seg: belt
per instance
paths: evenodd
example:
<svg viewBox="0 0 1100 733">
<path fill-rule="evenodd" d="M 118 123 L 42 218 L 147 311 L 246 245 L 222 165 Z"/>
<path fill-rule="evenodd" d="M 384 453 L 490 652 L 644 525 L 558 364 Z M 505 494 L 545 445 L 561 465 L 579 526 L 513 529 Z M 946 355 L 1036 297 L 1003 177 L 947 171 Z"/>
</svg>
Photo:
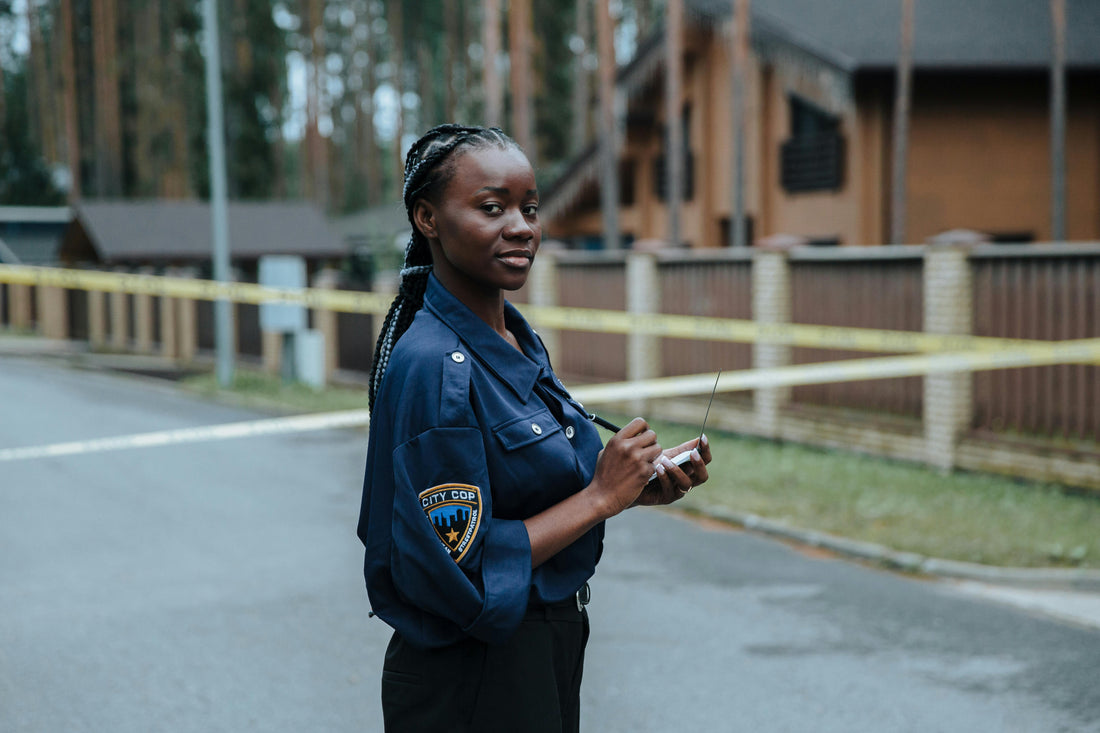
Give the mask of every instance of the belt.
<svg viewBox="0 0 1100 733">
<path fill-rule="evenodd" d="M 547 604 L 530 605 L 526 613 L 526 618 L 542 618 L 546 620 L 571 619 L 575 618 L 591 602 L 591 592 L 589 584 L 586 582 L 577 590 L 573 596 L 564 600 Z"/>
</svg>

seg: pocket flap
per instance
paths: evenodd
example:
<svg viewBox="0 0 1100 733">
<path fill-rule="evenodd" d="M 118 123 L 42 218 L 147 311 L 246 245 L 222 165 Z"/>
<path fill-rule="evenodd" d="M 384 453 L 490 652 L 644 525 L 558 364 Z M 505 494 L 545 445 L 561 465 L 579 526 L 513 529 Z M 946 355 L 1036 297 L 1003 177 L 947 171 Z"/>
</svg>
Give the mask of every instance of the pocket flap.
<svg viewBox="0 0 1100 733">
<path fill-rule="evenodd" d="M 547 437 L 552 434 L 561 430 L 561 426 L 554 419 L 548 409 L 543 409 L 533 414 L 512 420 L 494 429 L 494 432 L 506 450 L 514 450 L 538 441 Z"/>
</svg>

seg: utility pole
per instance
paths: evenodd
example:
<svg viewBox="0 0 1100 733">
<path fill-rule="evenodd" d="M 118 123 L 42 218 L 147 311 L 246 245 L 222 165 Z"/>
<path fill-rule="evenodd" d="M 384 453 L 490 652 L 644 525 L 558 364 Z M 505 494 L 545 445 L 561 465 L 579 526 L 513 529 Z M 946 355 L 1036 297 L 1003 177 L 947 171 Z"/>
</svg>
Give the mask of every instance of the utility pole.
<svg viewBox="0 0 1100 733">
<path fill-rule="evenodd" d="M 666 201 L 668 220 L 668 246 L 677 248 L 681 242 L 681 213 L 684 184 L 684 132 L 682 128 L 681 97 L 683 10 L 682 0 L 668 0 L 666 11 L 666 126 L 667 130 L 665 164 Z"/>
<path fill-rule="evenodd" d="M 217 0 L 204 0 L 204 31 L 206 48 L 205 61 L 207 124 L 213 243 L 213 269 L 215 281 L 226 285 L 229 280 L 229 241 L 227 220 L 225 150 Z M 216 373 L 218 385 L 226 389 L 233 382 L 234 362 L 230 301 L 219 297 L 215 302 L 215 327 Z"/>
<path fill-rule="evenodd" d="M 609 6 L 611 0 L 596 0 L 597 44 L 599 59 L 600 154 L 601 178 L 600 188 L 605 250 L 617 250 L 621 248 L 618 214 L 619 190 L 617 150 L 617 127 L 615 117 L 614 80 L 616 65 L 613 35 L 614 31 Z"/>
<path fill-rule="evenodd" d="M 1053 31 L 1053 55 L 1050 73 L 1050 106 L 1052 179 L 1051 184 L 1051 237 L 1053 241 L 1062 241 L 1066 240 L 1065 215 L 1066 170 L 1065 151 L 1066 118 L 1065 57 L 1065 45 L 1066 11 L 1065 0 L 1051 0 L 1051 7 Z"/>
<path fill-rule="evenodd" d="M 738 248 L 747 246 L 744 185 L 745 90 L 748 58 L 750 15 L 750 0 L 733 0 L 734 33 L 732 39 L 731 58 L 733 62 L 731 101 L 732 133 L 732 168 L 733 182 L 732 189 L 730 246 Z"/>
<path fill-rule="evenodd" d="M 893 141 L 891 223 L 891 244 L 905 244 L 906 232 L 906 175 L 909 119 L 913 32 L 913 8 L 914 0 L 901 0 L 902 15 L 900 45 L 895 88 Z"/>
</svg>

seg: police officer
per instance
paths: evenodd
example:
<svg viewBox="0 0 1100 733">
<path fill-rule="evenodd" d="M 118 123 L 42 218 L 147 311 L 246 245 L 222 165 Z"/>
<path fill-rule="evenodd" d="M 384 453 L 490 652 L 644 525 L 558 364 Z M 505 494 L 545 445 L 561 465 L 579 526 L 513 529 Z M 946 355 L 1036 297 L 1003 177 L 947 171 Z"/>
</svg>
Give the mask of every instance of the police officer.
<svg viewBox="0 0 1100 733">
<path fill-rule="evenodd" d="M 602 551 L 603 521 L 636 504 L 669 504 L 706 479 L 710 453 L 705 438 L 663 451 L 645 421 L 637 417 L 603 445 L 589 417 L 555 377 L 541 341 L 503 294 L 523 286 L 539 246 L 538 196 L 532 167 L 518 146 L 500 130 L 443 125 L 433 129 L 413 145 L 406 158 L 404 200 L 414 232 L 407 248 L 400 290 L 388 314 L 376 347 L 369 390 L 372 417 L 358 534 L 365 546 L 365 578 L 373 612 L 394 628 L 381 676 L 386 731 L 522 731 L 529 733 L 576 731 L 579 726 L 579 691 L 588 630 L 587 585 Z M 695 449 L 690 466 L 675 467 L 668 456 Z M 654 470 L 659 480 L 646 486 Z"/>
</svg>

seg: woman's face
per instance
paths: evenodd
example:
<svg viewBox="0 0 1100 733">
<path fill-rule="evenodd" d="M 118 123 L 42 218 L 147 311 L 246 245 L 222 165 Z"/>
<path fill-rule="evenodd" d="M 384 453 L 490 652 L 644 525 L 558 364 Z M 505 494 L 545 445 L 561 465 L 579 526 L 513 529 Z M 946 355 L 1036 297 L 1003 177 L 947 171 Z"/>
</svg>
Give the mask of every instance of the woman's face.
<svg viewBox="0 0 1100 733">
<path fill-rule="evenodd" d="M 538 197 L 533 169 L 524 154 L 516 148 L 501 149 L 494 146 L 462 151 L 456 159 L 453 176 L 434 203 L 424 201 L 418 202 L 415 217 L 418 226 L 429 240 L 436 277 L 455 295 L 496 295 L 501 290 L 516 290 L 524 284 L 541 240 L 541 229 L 538 218 Z"/>
</svg>

